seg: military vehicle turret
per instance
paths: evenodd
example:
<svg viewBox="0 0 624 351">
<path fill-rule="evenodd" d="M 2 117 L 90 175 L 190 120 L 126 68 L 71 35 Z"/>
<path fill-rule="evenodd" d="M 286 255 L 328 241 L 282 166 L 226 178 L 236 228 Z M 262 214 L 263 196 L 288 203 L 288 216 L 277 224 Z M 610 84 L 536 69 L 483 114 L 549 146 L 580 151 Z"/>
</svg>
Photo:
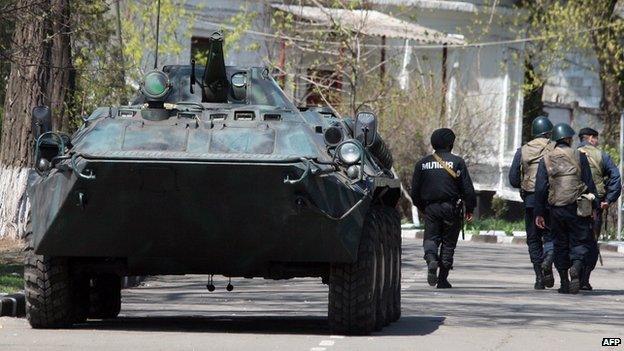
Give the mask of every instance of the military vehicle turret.
<svg viewBox="0 0 624 351">
<path fill-rule="evenodd" d="M 51 113 L 47 107 L 38 107 L 32 112 L 36 160 L 28 191 L 31 206 L 25 274 L 28 321 L 35 328 L 65 327 L 92 318 L 115 318 L 120 311 L 120 278 L 128 275 L 202 274 L 231 277 L 281 279 L 318 276 L 329 288 L 328 322 L 334 333 L 366 334 L 400 318 L 401 220 L 395 207 L 400 195 L 400 183 L 392 169 L 392 156 L 377 131 L 376 115 L 363 111 L 353 118 L 339 118 L 328 108 L 297 108 L 285 95 L 266 68 L 224 66 L 221 33 L 212 34 L 206 65 L 174 65 L 147 73 L 135 101 L 128 106 L 100 107 L 84 120 L 84 124 L 71 136 L 51 131 Z"/>
</svg>

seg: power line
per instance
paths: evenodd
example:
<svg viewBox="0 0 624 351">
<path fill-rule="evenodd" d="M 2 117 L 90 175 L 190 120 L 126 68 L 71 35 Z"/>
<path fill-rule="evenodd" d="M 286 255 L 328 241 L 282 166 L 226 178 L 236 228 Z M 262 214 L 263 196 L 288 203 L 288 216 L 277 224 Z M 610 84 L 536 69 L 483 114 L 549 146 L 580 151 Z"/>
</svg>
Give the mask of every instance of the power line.
<svg viewBox="0 0 624 351">
<path fill-rule="evenodd" d="M 571 35 L 587 33 L 614 27 L 619 25 L 619 23 L 611 23 L 607 25 L 600 26 L 569 32 L 558 34 L 547 35 L 528 38 L 523 38 L 495 41 L 491 41 L 462 44 L 435 44 L 395 45 L 391 44 L 387 45 L 362 43 L 360 46 L 372 48 L 393 47 L 401 48 L 410 47 L 416 49 L 432 49 L 453 48 L 457 49 L 468 48 L 473 48 L 502 45 L 521 44 L 571 36 Z M 282 34 L 275 34 L 247 29 L 241 30 L 248 34 L 283 40 L 288 40 L 296 42 L 312 43 L 316 44 L 319 42 L 310 39 L 294 37 Z M 201 22 L 215 27 L 231 30 L 240 30 L 240 29 L 228 24 L 214 22 L 202 19 Z M 336 45 L 341 45 L 341 42 L 323 41 L 323 44 Z"/>
</svg>

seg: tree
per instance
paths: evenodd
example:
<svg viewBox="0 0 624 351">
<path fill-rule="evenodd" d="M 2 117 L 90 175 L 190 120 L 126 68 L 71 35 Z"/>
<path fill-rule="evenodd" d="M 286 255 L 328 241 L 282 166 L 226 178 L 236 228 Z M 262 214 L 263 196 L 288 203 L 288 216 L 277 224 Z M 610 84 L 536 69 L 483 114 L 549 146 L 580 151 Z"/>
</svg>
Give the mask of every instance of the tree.
<svg viewBox="0 0 624 351">
<path fill-rule="evenodd" d="M 1 22 L 0 20 L 0 102 L 4 102 L 6 82 L 7 83 L 10 71 L 10 61 L 4 59 L 3 52 L 8 52 L 13 32 L 14 24 L 13 18 L 10 16 L 5 16 Z M 6 0 L 0 0 L 0 13 L 6 13 L 12 5 L 12 1 Z M 0 127 L 1 129 L 2 117 L 2 106 L 0 106 Z"/>
<path fill-rule="evenodd" d="M 30 207 L 25 194 L 27 171 L 33 162 L 31 123 L 30 114 L 36 105 L 49 105 L 53 110 L 53 129 L 70 132 L 81 124 L 80 116 L 87 114 L 97 106 L 116 105 L 127 103 L 146 70 L 151 68 L 154 62 L 156 7 L 149 1 L 122 2 L 118 12 L 111 9 L 111 5 L 120 5 L 118 0 L 18 0 L 0 0 L 0 12 L 15 22 L 11 40 L 7 39 L 12 27 L 3 21 L 0 25 L 0 75 L 6 67 L 5 62 L 10 63 L 10 74 L 7 81 L 0 148 L 0 236 L 20 236 Z M 177 55 L 184 49 L 180 43 L 180 36 L 188 35 L 194 19 L 184 8 L 185 0 L 162 0 L 161 17 L 161 63 L 169 54 Z"/>
<path fill-rule="evenodd" d="M 82 122 L 78 117 L 89 113 L 99 106 L 120 105 L 130 102 L 145 73 L 153 68 L 154 63 L 156 18 L 157 7 L 150 1 L 74 0 L 72 4 L 72 25 L 75 29 L 73 39 L 73 58 L 76 70 L 76 88 L 73 95 L 72 114 L 75 126 Z M 159 64 L 167 63 L 169 58 L 179 55 L 185 49 L 181 44 L 183 37 L 189 37 L 194 21 L 194 15 L 185 9 L 185 0 L 161 0 Z"/>
<path fill-rule="evenodd" d="M 33 0 L 22 0 L 11 3 L 3 16 L 12 16 L 15 20 L 15 27 L 10 52 L 2 54 L 12 62 L 4 100 L 4 113 L 0 146 L 0 225 L 0 235 L 15 236 L 22 231 L 28 209 L 27 199 L 25 193 L 27 170 L 32 162 L 32 139 L 30 113 L 33 107 L 43 104 L 51 105 L 55 117 L 54 123 L 59 130 L 65 128 L 64 110 L 72 67 L 69 53 L 68 0 L 52 0 L 48 2 Z"/>
<path fill-rule="evenodd" d="M 598 72 L 602 85 L 602 97 L 600 107 L 603 113 L 604 130 L 602 134 L 607 145 L 616 145 L 619 131 L 618 124 L 620 112 L 624 106 L 622 86 L 624 79 L 624 49 L 621 40 L 624 34 L 624 21 L 614 13 L 617 0 L 571 0 L 567 1 L 549 0 L 537 0 L 533 1 L 521 1 L 519 5 L 520 10 L 516 25 L 519 30 L 519 36 L 531 39 L 525 47 L 525 56 L 520 58 L 529 63 L 533 69 L 525 87 L 528 92 L 541 89 L 553 71 L 568 66 L 569 55 L 578 54 L 596 58 L 598 62 Z"/>
</svg>

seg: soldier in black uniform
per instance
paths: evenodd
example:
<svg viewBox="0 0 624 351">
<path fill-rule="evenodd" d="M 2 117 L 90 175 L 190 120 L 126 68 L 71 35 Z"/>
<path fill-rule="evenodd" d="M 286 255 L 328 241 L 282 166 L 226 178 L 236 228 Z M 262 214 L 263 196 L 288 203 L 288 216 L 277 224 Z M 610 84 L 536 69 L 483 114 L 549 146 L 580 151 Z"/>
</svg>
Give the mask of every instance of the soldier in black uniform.
<svg viewBox="0 0 624 351">
<path fill-rule="evenodd" d="M 435 151 L 432 155 L 426 156 L 416 164 L 412 181 L 412 197 L 414 204 L 424 216 L 425 230 L 423 245 L 425 253 L 424 257 L 428 267 L 428 284 L 440 288 L 452 288 L 447 279 L 448 275 L 453 266 L 453 257 L 459 234 L 463 222 L 461 206 L 465 206 L 465 220 L 471 221 L 476 202 L 476 197 L 471 179 L 467 168 L 463 159 L 451 153 L 455 139 L 455 135 L 451 129 L 443 128 L 432 132 L 431 143 Z"/>
<path fill-rule="evenodd" d="M 536 176 L 535 195 L 535 202 L 536 226 L 543 230 L 546 226 L 545 216 L 547 205 L 550 209 L 551 229 L 554 239 L 554 262 L 560 276 L 561 286 L 558 293 L 568 293 L 577 294 L 580 288 L 584 267 L 591 263 L 592 235 L 593 214 L 598 206 L 598 197 L 587 156 L 576 149 L 571 148 L 572 138 L 576 132 L 566 123 L 561 123 L 554 126 L 551 139 L 556 142 L 555 148 L 544 156 L 540 162 Z"/>
<path fill-rule="evenodd" d="M 541 116 L 534 119 L 532 123 L 532 131 L 533 139 L 517 150 L 509 172 L 509 182 L 513 187 L 521 189 L 520 193 L 525 207 L 525 225 L 530 259 L 533 264 L 536 277 L 534 287 L 539 290 L 554 286 L 554 279 L 552 265 L 554 257 L 552 237 L 549 229 L 540 229 L 535 226 L 535 183 L 538 166 L 543 156 L 554 148 L 555 143 L 550 141 L 553 125 L 547 117 Z"/>
<path fill-rule="evenodd" d="M 593 289 L 590 283 L 590 277 L 591 273 L 595 267 L 599 257 L 599 250 L 597 240 L 600 235 L 602 224 L 602 210 L 608 210 L 610 205 L 615 203 L 621 194 L 621 177 L 618 168 L 607 153 L 599 148 L 599 133 L 595 130 L 591 128 L 584 128 L 579 131 L 580 144 L 578 149 L 587 156 L 596 188 L 600 203 L 594 223 L 593 229 L 594 235 L 590 256 L 590 264 L 585 267 L 582 281 L 581 282 L 581 290 L 591 290 Z"/>
</svg>

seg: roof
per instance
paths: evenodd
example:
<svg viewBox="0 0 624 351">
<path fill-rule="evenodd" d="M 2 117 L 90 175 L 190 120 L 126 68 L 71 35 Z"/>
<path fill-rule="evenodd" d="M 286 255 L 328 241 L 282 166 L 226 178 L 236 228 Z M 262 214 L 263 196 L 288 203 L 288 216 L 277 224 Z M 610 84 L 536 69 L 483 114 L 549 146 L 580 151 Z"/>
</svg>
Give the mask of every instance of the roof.
<svg viewBox="0 0 624 351">
<path fill-rule="evenodd" d="M 477 1 L 473 0 L 469 1 L 464 0 L 460 1 L 444 0 L 368 0 L 372 3 L 381 5 L 410 6 L 416 7 L 421 9 L 436 10 L 451 11 L 473 13 L 473 14 L 484 13 L 490 14 L 492 10 L 492 6 L 491 1 Z M 504 15 L 514 15 L 517 11 L 513 6 L 519 1 L 515 0 L 499 0 L 495 8 L 497 13 Z"/>
<path fill-rule="evenodd" d="M 393 38 L 408 39 L 423 43 L 442 44 L 446 43 L 451 44 L 464 44 L 463 36 L 459 35 L 451 35 L 429 28 L 414 23 L 408 22 L 374 10 L 355 10 L 339 9 L 311 6 L 306 6 L 271 4 L 273 8 L 290 13 L 299 18 L 321 24 L 330 26 L 336 23 L 346 28 L 360 32 L 366 35 Z"/>
</svg>

